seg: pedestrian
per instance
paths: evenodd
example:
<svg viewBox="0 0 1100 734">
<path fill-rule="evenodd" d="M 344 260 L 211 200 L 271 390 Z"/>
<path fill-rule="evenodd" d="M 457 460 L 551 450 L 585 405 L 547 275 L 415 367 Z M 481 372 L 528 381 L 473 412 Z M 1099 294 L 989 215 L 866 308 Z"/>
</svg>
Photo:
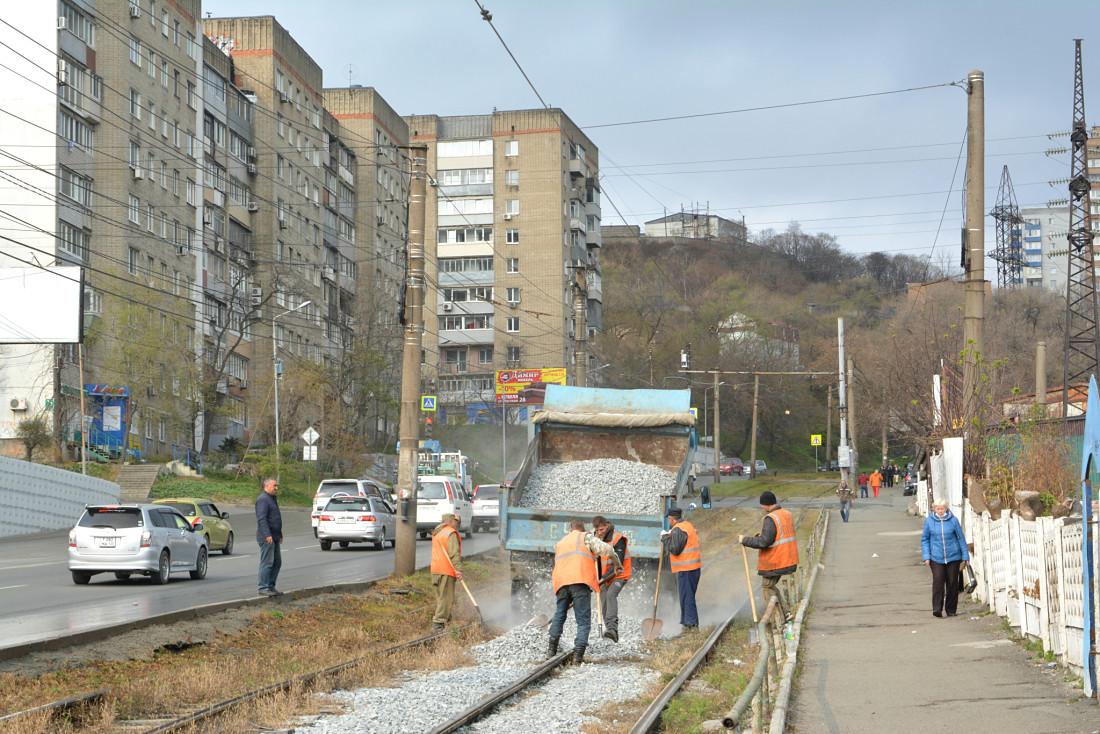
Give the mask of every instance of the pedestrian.
<svg viewBox="0 0 1100 734">
<path fill-rule="evenodd" d="M 631 576 L 631 558 L 626 537 L 622 535 L 602 516 L 597 516 L 592 519 L 595 536 L 612 547 L 622 567 L 622 571 L 616 574 L 612 564 L 608 564 L 605 570 L 603 561 L 597 560 L 597 571 L 601 586 L 601 611 L 604 619 L 605 629 L 603 637 L 618 643 L 618 596 Z"/>
<path fill-rule="evenodd" d="M 596 557 L 611 558 L 617 574 L 624 570 L 611 545 L 605 543 L 586 531 L 583 521 L 576 519 L 571 522 L 569 533 L 555 545 L 555 561 L 552 577 L 552 582 L 557 601 L 556 609 L 550 625 L 547 658 L 552 658 L 557 654 L 560 639 L 570 605 L 577 625 L 572 662 L 577 665 L 581 665 L 588 640 L 591 624 L 591 593 L 597 589 L 598 581 Z"/>
<path fill-rule="evenodd" d="M 273 478 L 266 478 L 263 484 L 263 490 L 255 501 L 255 512 L 257 520 L 256 538 L 259 545 L 260 555 L 258 578 L 258 594 L 268 596 L 280 596 L 284 594 L 275 588 L 278 575 L 281 568 L 281 546 L 283 538 L 281 513 L 277 500 L 278 481 Z"/>
<path fill-rule="evenodd" d="M 891 464 L 890 469 L 889 487 L 894 487 L 899 480 L 901 473 L 900 469 L 895 462 Z"/>
<path fill-rule="evenodd" d="M 933 500 L 933 512 L 925 520 L 921 540 L 923 563 L 931 568 L 932 576 L 932 615 L 941 618 L 945 612 L 948 617 L 956 616 L 960 581 L 960 572 L 970 560 L 965 536 L 958 520 L 947 508 L 947 502 L 939 497 Z"/>
<path fill-rule="evenodd" d="M 779 610 L 786 621 L 791 621 L 793 617 L 786 595 L 779 583 L 782 576 L 792 574 L 796 571 L 799 558 L 793 518 L 790 513 L 779 505 L 775 496 L 771 491 L 764 491 L 759 498 L 761 509 L 765 512 L 760 533 L 754 536 L 739 536 L 738 540 L 742 545 L 759 549 L 758 573 L 762 578 L 762 588 L 765 600 L 775 596 Z"/>
<path fill-rule="evenodd" d="M 836 491 L 840 502 L 840 513 L 844 522 L 847 523 L 849 520 L 850 511 L 853 501 L 853 493 L 849 488 L 846 481 L 842 480 L 839 487 Z"/>
<path fill-rule="evenodd" d="M 860 498 L 868 498 L 868 493 L 867 489 L 868 485 L 868 477 L 865 472 L 861 472 L 858 478 L 858 482 L 860 490 Z"/>
<path fill-rule="evenodd" d="M 662 531 L 661 537 L 669 553 L 671 571 L 677 577 L 681 615 L 680 623 L 683 628 L 691 629 L 699 627 L 699 621 L 696 600 L 696 594 L 701 573 L 701 556 L 699 538 L 693 525 L 688 521 L 682 519 L 682 510 L 678 507 L 671 507 L 667 513 L 670 529 Z"/>
<path fill-rule="evenodd" d="M 457 531 L 458 519 L 453 513 L 443 513 L 440 524 L 432 530 L 432 548 L 430 570 L 437 601 L 435 613 L 432 620 L 432 628 L 436 631 L 442 630 L 451 619 L 454 605 L 456 581 L 463 578 L 461 559 L 461 537 Z"/>
<path fill-rule="evenodd" d="M 879 497 L 879 490 L 882 484 L 883 478 L 879 470 L 876 469 L 870 476 L 868 481 L 873 492 L 874 499 Z"/>
</svg>

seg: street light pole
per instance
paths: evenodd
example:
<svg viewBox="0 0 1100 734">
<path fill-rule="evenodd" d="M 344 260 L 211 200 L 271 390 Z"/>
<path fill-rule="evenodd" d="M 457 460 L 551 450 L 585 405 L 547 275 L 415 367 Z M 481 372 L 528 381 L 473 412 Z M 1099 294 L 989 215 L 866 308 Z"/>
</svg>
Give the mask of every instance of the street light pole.
<svg viewBox="0 0 1100 734">
<path fill-rule="evenodd" d="M 279 413 L 279 396 L 278 387 L 280 375 L 279 364 L 277 356 L 276 320 L 308 305 L 312 302 L 308 300 L 295 307 L 277 315 L 272 318 L 272 340 L 273 362 L 274 396 L 275 447 L 276 473 L 276 481 L 281 480 L 280 471 L 280 436 Z"/>
</svg>

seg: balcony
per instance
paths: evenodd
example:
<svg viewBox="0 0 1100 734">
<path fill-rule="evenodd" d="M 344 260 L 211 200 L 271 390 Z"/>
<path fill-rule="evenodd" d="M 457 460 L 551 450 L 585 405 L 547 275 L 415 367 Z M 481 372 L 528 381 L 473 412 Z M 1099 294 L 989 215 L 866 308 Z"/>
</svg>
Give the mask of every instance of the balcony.
<svg viewBox="0 0 1100 734">
<path fill-rule="evenodd" d="M 439 345 L 492 344 L 494 341 L 495 329 L 489 328 L 483 329 L 449 330 L 441 330 L 439 333 Z"/>
<path fill-rule="evenodd" d="M 571 216 L 569 221 L 571 230 L 586 231 L 586 226 L 585 221 L 583 217 L 575 216 Z"/>
<path fill-rule="evenodd" d="M 335 267 L 327 264 L 322 267 L 321 277 L 324 279 L 334 283 L 337 282 Z"/>
<path fill-rule="evenodd" d="M 586 166 L 584 162 L 577 158 L 568 160 L 570 177 L 586 177 Z"/>
<path fill-rule="evenodd" d="M 357 284 L 354 278 L 341 272 L 337 276 L 337 282 L 340 288 L 354 295 L 357 291 Z"/>
<path fill-rule="evenodd" d="M 494 284 L 494 270 L 476 270 L 475 271 L 455 272 L 442 272 L 438 273 L 438 281 L 440 286 L 459 286 L 487 284 Z"/>
</svg>

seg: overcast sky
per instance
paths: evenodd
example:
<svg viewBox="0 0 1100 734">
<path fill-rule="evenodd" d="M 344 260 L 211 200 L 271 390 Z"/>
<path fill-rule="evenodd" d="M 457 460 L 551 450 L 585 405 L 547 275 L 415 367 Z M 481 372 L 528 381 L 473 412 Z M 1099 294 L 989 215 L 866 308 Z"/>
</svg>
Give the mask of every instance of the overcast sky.
<svg viewBox="0 0 1100 734">
<path fill-rule="evenodd" d="M 958 260 L 964 162 L 958 158 L 966 124 L 966 94 L 950 86 L 834 102 L 627 126 L 591 126 L 871 94 L 963 81 L 972 68 L 986 72 L 986 211 L 994 206 L 1002 167 L 1008 164 L 1021 207 L 1067 196 L 1045 182 L 1068 175 L 1069 156 L 1046 157 L 1044 150 L 1069 143 L 1066 136 L 1049 141 L 1046 134 L 1069 130 L 1072 118 L 1074 36 L 1100 25 L 1100 4 L 1086 1 L 802 2 L 702 2 L 485 0 L 493 21 L 547 104 L 561 108 L 597 143 L 601 158 L 604 224 L 641 224 L 664 213 L 697 206 L 746 223 L 755 232 L 799 221 L 805 231 L 834 233 L 845 250 L 901 252 Z M 203 6 L 215 16 L 273 14 L 323 68 L 327 87 L 352 83 L 375 87 L 399 113 L 453 115 L 542 106 L 471 0 L 207 0 Z M 1100 125 L 1100 39 L 1084 39 L 1087 121 Z M 987 250 L 995 241 L 993 222 L 987 218 Z"/>
</svg>

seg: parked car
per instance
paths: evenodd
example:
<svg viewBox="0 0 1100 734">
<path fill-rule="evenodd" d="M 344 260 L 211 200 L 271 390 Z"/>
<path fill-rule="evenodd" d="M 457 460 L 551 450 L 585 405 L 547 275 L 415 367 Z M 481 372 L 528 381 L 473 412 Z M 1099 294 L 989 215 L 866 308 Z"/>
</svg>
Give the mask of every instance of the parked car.
<svg viewBox="0 0 1100 734">
<path fill-rule="evenodd" d="M 234 540 L 234 533 L 231 525 L 228 521 L 229 514 L 218 510 L 212 501 L 206 499 L 190 498 L 157 499 L 152 504 L 161 504 L 169 506 L 177 510 L 194 525 L 201 522 L 203 528 L 202 533 L 206 536 L 207 547 L 210 552 L 217 550 L 224 555 L 229 555 L 233 552 Z"/>
<path fill-rule="evenodd" d="M 330 550 L 333 542 L 338 542 L 341 548 L 346 548 L 352 543 L 373 543 L 376 550 L 381 550 L 388 541 L 393 548 L 396 543 L 396 512 L 393 506 L 383 498 L 374 496 L 360 497 L 340 495 L 331 498 L 319 514 L 317 532 L 321 550 L 326 551 Z"/>
<path fill-rule="evenodd" d="M 818 465 L 817 470 L 819 472 L 824 472 L 839 471 L 839 463 L 835 460 L 831 460 L 827 465 L 823 463 L 823 464 Z"/>
<path fill-rule="evenodd" d="M 480 527 L 488 531 L 495 529 L 499 524 L 499 506 L 500 484 L 483 484 L 475 487 L 473 502 L 472 531 L 477 532 Z"/>
<path fill-rule="evenodd" d="M 135 573 L 149 576 L 156 584 L 166 584 L 171 573 L 186 571 L 196 580 L 205 579 L 208 563 L 208 550 L 201 517 L 194 525 L 171 506 L 149 504 L 127 505 L 88 505 L 69 535 L 68 566 L 75 584 L 88 584 L 92 576 L 100 573 L 113 572 L 118 580 L 127 580 Z"/>
<path fill-rule="evenodd" d="M 734 475 L 732 474 L 742 475 L 744 469 L 742 459 L 735 457 L 727 457 L 721 459 L 719 463 L 719 470 L 721 475 Z"/>
<path fill-rule="evenodd" d="M 429 534 L 441 521 L 443 513 L 453 513 L 459 520 L 459 529 L 467 539 L 472 536 L 473 505 L 460 480 L 455 477 L 425 475 L 418 478 L 419 486 L 417 498 L 417 530 L 422 538 L 427 538 Z"/>
<path fill-rule="evenodd" d="M 318 537 L 317 529 L 320 513 L 331 498 L 335 496 L 365 497 L 372 496 L 387 499 L 391 495 L 373 481 L 364 479 L 327 479 L 320 483 L 314 495 L 311 519 L 315 537 Z"/>
<path fill-rule="evenodd" d="M 768 468 L 765 461 L 761 459 L 757 459 L 755 465 L 755 474 L 758 476 L 767 472 Z"/>
</svg>

